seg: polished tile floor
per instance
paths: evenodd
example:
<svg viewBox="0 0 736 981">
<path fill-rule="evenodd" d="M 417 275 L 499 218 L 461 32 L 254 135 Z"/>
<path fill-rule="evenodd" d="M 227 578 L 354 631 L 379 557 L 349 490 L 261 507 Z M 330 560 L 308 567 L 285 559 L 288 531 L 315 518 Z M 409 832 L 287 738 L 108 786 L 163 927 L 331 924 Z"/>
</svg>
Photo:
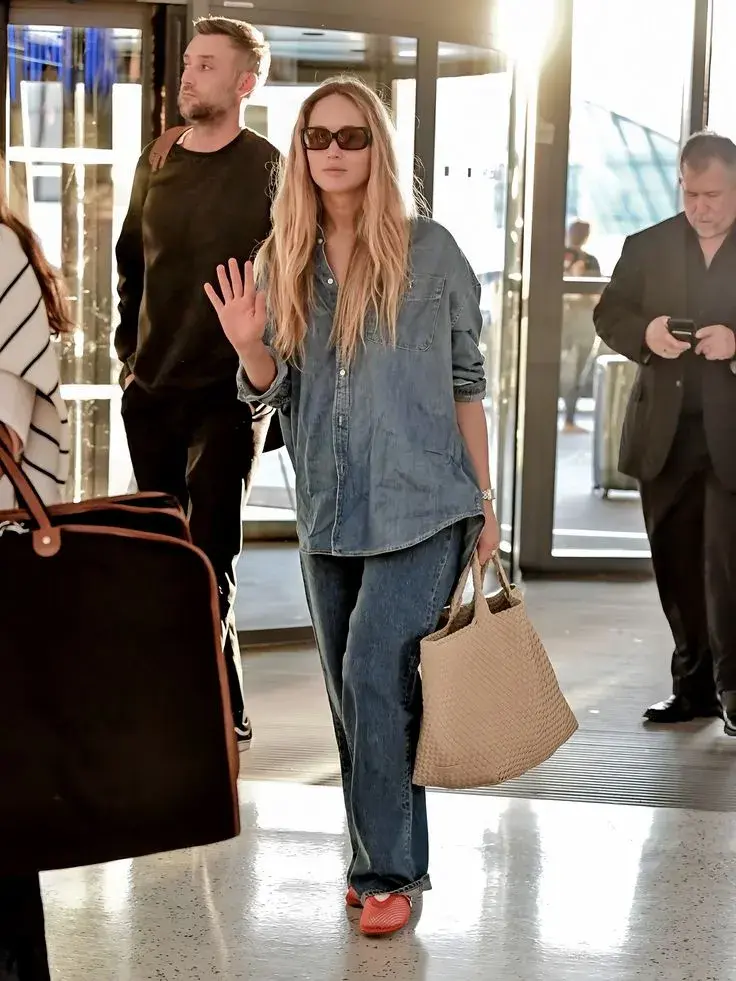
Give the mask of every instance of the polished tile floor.
<svg viewBox="0 0 736 981">
<path fill-rule="evenodd" d="M 357 915 L 344 909 L 345 831 L 340 790 L 330 785 L 337 777 L 336 753 L 316 653 L 308 648 L 252 653 L 243 661 L 256 743 L 243 758 L 241 790 L 243 833 L 239 839 L 210 848 L 43 876 L 54 981 L 351 981 L 364 978 L 414 981 L 736 981 L 736 740 L 726 738 L 718 722 L 652 729 L 642 726 L 641 709 L 667 692 L 669 641 L 653 583 L 531 582 L 526 593 L 529 608 L 581 724 L 580 732 L 553 760 L 522 784 L 500 788 L 502 796 L 438 793 L 430 795 L 433 885 L 407 934 L 381 942 L 364 940 L 357 931 Z"/>
<path fill-rule="evenodd" d="M 736 978 L 734 843 L 736 826 L 731 815 L 680 810 L 498 799 L 437 793 L 430 796 L 434 891 L 427 894 L 408 932 L 393 939 L 371 942 L 357 933 L 357 915 L 343 908 L 344 832 L 341 796 L 337 789 L 277 783 L 241 783 L 244 832 L 239 840 L 200 850 L 44 876 L 55 981 L 65 981 L 204 981 L 215 976 L 230 981 L 350 981 L 373 978 L 406 981 L 634 981 L 729 981 Z"/>
</svg>

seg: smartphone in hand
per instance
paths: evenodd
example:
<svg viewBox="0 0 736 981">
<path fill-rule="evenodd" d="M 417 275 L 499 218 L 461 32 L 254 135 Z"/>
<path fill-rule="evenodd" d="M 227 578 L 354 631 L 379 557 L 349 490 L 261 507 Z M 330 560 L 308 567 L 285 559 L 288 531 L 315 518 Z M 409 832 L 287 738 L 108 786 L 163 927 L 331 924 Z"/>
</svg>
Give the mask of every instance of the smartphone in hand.
<svg viewBox="0 0 736 981">
<path fill-rule="evenodd" d="M 693 347 L 696 339 L 695 335 L 697 328 L 695 323 L 692 319 L 676 318 L 669 318 L 667 324 L 669 332 L 676 338 L 681 341 L 686 341 Z"/>
</svg>

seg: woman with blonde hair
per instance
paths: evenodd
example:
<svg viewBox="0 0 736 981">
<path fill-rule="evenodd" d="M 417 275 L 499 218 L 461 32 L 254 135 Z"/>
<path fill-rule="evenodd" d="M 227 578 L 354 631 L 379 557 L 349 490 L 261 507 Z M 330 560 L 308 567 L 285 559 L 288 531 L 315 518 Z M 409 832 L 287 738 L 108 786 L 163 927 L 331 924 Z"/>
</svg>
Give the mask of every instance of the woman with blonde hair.
<svg viewBox="0 0 736 981">
<path fill-rule="evenodd" d="M 69 434 L 66 408 L 60 393 L 59 368 L 51 337 L 70 327 L 62 286 L 45 258 L 35 236 L 25 223 L 10 209 L 0 190 L 0 435 L 43 500 L 50 505 L 59 501 L 67 475 L 69 455 Z M 44 933 L 44 918 L 38 874 L 4 876 L 0 857 L 0 981 L 48 981 L 49 974 Z M 2 531 L 2 511 L 16 507 L 13 487 L 0 468 L 0 535 Z M 12 779 L 4 786 L 7 793 L 13 794 Z"/>
<path fill-rule="evenodd" d="M 430 887 L 425 791 L 411 783 L 421 710 L 418 668 L 420 639 L 433 630 L 474 547 L 485 563 L 498 546 L 499 532 L 492 504 L 484 408 L 485 377 L 478 345 L 481 326 L 478 282 L 451 235 L 438 224 L 417 218 L 415 206 L 402 200 L 391 120 L 379 98 L 357 79 L 337 79 L 321 85 L 303 104 L 273 206 L 273 231 L 258 254 L 256 274 L 248 263 L 243 274 L 234 261 L 218 270 L 219 289 L 205 288 L 241 361 L 240 386 L 243 399 L 277 407 L 296 475 L 297 519 L 303 574 L 337 736 L 352 856 L 348 874 L 347 905 L 362 907 L 361 931 L 372 936 L 396 932 L 409 922 L 412 898 Z"/>
</svg>

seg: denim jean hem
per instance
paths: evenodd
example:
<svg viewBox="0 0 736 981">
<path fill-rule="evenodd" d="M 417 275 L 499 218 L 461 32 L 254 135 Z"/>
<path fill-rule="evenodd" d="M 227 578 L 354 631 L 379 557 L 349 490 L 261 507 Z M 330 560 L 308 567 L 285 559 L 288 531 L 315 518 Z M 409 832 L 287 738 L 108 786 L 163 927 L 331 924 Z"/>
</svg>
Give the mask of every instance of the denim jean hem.
<svg viewBox="0 0 736 981">
<path fill-rule="evenodd" d="M 405 895 L 411 898 L 421 895 L 424 891 L 431 891 L 432 887 L 430 876 L 427 874 L 414 882 L 403 887 L 391 889 L 374 888 L 363 892 L 360 897 L 363 904 L 369 898 L 376 895 L 388 894 Z"/>
</svg>

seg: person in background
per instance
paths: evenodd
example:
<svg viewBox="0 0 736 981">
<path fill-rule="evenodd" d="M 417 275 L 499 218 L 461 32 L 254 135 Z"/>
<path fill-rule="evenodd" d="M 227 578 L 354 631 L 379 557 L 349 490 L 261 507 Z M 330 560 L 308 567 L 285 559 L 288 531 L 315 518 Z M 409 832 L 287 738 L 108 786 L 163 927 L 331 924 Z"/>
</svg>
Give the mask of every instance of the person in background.
<svg viewBox="0 0 736 981">
<path fill-rule="evenodd" d="M 596 340 L 592 316 L 597 300 L 597 296 L 568 294 L 565 299 L 563 327 L 560 389 L 565 405 L 564 432 L 579 433 L 584 431 L 576 422 L 577 404 Z M 570 223 L 564 259 L 564 275 L 570 277 L 600 277 L 601 273 L 598 260 L 584 249 L 590 234 L 590 224 L 577 219 Z"/>
<path fill-rule="evenodd" d="M 115 338 L 124 389 L 122 411 L 136 483 L 140 489 L 173 493 L 188 514 L 193 540 L 211 560 L 219 589 L 224 642 L 235 728 L 241 749 L 249 746 L 253 731 L 244 707 L 241 660 L 234 614 L 236 564 L 242 548 L 242 510 L 271 418 L 258 418 L 238 399 L 235 379 L 237 357 L 224 337 L 202 290 L 215 265 L 233 255 L 242 263 L 251 256 L 270 231 L 270 182 L 280 154 L 265 138 L 241 126 L 241 106 L 268 76 L 270 50 L 261 33 L 247 23 L 221 18 L 197 20 L 194 37 L 185 53 L 178 108 L 188 125 L 161 168 L 152 173 L 146 148 L 137 167 L 130 204 L 117 247 L 120 322 Z"/>
<path fill-rule="evenodd" d="M 70 441 L 67 413 L 60 391 L 59 367 L 51 336 L 66 331 L 70 326 L 60 283 L 47 262 L 33 233 L 9 208 L 0 191 L 0 438 L 7 442 L 26 475 L 46 504 L 58 503 L 67 477 Z M 38 874 L 4 876 L 0 859 L 0 981 L 49 981 L 49 972 L 44 931 L 44 916 Z M 13 487 L 6 476 L 0 476 L 0 512 L 16 507 Z M 12 774 L 4 775 L 4 794 L 13 794 Z"/>
<path fill-rule="evenodd" d="M 685 212 L 630 237 L 594 315 L 598 333 L 610 347 L 639 365 L 623 429 L 619 470 L 638 479 L 658 590 L 674 639 L 672 696 L 648 708 L 644 716 L 653 723 L 675 723 L 724 714 L 726 733 L 736 736 L 736 616 L 734 600 L 736 564 L 736 276 L 736 146 L 730 139 L 709 133 L 692 135 L 683 148 L 679 167 Z M 676 337 L 670 317 L 686 321 Z"/>
<path fill-rule="evenodd" d="M 565 275 L 580 277 L 587 276 L 600 277 L 601 273 L 599 263 L 596 257 L 585 251 L 584 247 L 588 242 L 592 228 L 589 223 L 580 219 L 574 219 L 569 226 L 564 262 Z"/>
<path fill-rule="evenodd" d="M 348 875 L 347 905 L 362 908 L 360 930 L 370 936 L 394 933 L 409 922 L 413 897 L 430 887 L 427 817 L 424 789 L 411 785 L 422 705 L 418 668 L 420 639 L 433 630 L 474 547 L 486 563 L 500 543 L 489 473 L 483 360 L 478 347 L 481 324 L 479 283 L 449 232 L 433 222 L 418 219 L 401 196 L 392 123 L 380 99 L 359 80 L 345 79 L 324 83 L 303 103 L 273 209 L 273 230 L 256 260 L 262 291 L 255 290 L 253 269 L 234 260 L 218 270 L 219 291 L 209 284 L 206 290 L 240 359 L 242 398 L 279 407 L 284 437 L 296 472 L 297 518 L 303 576 L 337 735 L 352 855 Z"/>
</svg>

